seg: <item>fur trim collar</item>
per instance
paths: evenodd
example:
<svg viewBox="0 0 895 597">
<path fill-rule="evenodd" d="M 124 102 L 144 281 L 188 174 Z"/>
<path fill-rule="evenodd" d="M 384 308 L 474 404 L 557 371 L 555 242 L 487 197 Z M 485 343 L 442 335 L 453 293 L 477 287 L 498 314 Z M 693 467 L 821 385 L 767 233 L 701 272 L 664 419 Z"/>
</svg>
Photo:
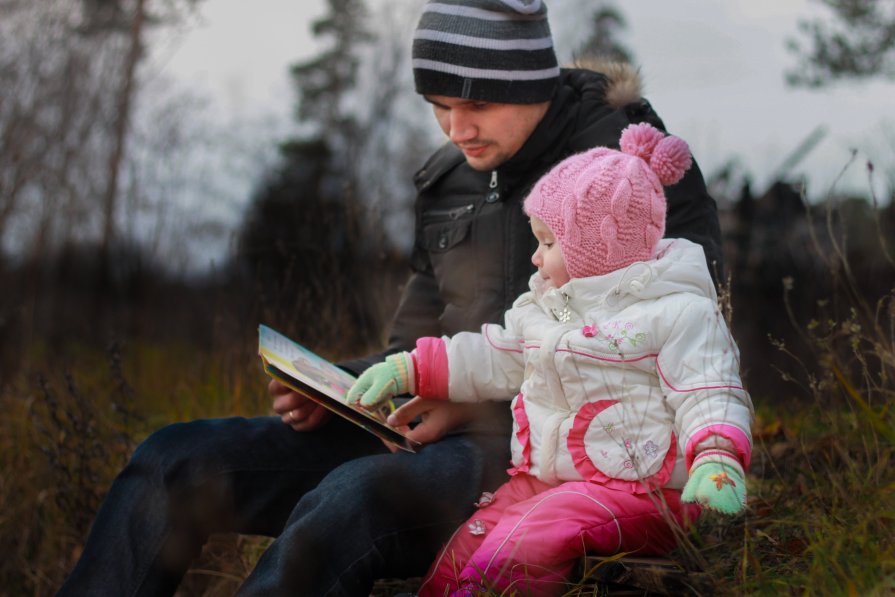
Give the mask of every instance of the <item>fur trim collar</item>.
<svg viewBox="0 0 895 597">
<path fill-rule="evenodd" d="M 605 99 L 610 106 L 618 108 L 640 100 L 642 96 L 642 81 L 639 69 L 627 63 L 591 58 L 582 58 L 577 60 L 569 67 L 602 73 L 607 79 L 607 85 Z"/>
</svg>

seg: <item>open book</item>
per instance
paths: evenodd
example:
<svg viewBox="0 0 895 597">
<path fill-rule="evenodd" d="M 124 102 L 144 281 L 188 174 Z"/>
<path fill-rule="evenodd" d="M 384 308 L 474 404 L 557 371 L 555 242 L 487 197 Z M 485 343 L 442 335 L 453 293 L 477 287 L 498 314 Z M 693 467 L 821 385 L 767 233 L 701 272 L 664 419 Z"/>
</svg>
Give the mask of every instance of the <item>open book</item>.
<svg viewBox="0 0 895 597">
<path fill-rule="evenodd" d="M 340 416 L 358 425 L 378 437 L 406 451 L 415 452 L 414 447 L 420 444 L 407 438 L 397 429 L 387 424 L 385 420 L 391 409 L 390 404 L 377 411 L 370 411 L 358 405 L 351 405 L 346 402 L 345 396 L 356 380 L 354 376 L 343 370 L 287 337 L 264 325 L 259 325 L 259 353 L 266 373 L 306 397 L 318 403 Z"/>
</svg>

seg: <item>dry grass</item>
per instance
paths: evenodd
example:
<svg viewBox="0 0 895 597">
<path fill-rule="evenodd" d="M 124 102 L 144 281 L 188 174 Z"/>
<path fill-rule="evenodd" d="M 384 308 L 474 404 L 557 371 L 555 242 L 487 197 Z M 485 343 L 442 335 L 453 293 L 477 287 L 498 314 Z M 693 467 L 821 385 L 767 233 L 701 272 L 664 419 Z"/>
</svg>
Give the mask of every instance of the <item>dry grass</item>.
<svg viewBox="0 0 895 597">
<path fill-rule="evenodd" d="M 893 463 L 892 377 L 895 373 L 892 337 L 868 333 L 892 328 L 890 308 L 871 310 L 890 319 L 872 324 L 850 309 L 841 321 L 832 317 L 804 325 L 821 367 L 804 367 L 793 390 L 812 396 L 799 408 L 783 414 L 770 397 L 757 397 L 756 453 L 750 476 L 750 508 L 746 515 L 732 519 L 704 515 L 689 536 L 689 554 L 697 553 L 715 594 L 883 595 L 895 589 L 895 467 Z M 6 556 L 0 568 L 0 595 L 51 594 L 75 561 L 88 526 L 106 488 L 139 440 L 163 423 L 200 417 L 265 412 L 268 408 L 263 376 L 250 350 L 199 355 L 191 347 L 141 345 L 102 352 L 76 349 L 62 362 L 45 357 L 47 351 L 35 350 L 28 368 L 4 385 L 0 397 L 0 461 L 5 472 L 0 481 L 0 537 Z M 185 579 L 180 595 L 230 595 L 250 570 L 267 543 L 265 539 L 227 535 L 212 540 Z M 380 584 L 376 595 L 389 595 L 407 585 Z M 582 585 L 568 594 L 594 594 Z M 693 559 L 683 549 L 678 558 Z M 794 362 L 793 372 L 804 366 Z"/>
<path fill-rule="evenodd" d="M 5 473 L 0 478 L 0 540 L 6 556 L 0 568 L 0 595 L 50 594 L 58 586 L 78 556 L 89 526 L 106 490 L 138 441 L 163 423 L 200 417 L 266 412 L 268 408 L 261 371 L 247 360 L 235 368 L 225 354 L 205 357 L 186 347 L 146 345 L 123 351 L 118 346 L 102 353 L 83 346 L 73 351 L 77 357 L 48 359 L 37 350 L 28 358 L 30 366 L 5 384 L 0 392 L 0 462 Z M 216 542 L 209 549 L 209 557 L 222 578 L 241 578 L 251 567 L 256 550 L 249 540 L 240 540 L 224 559 Z M 202 593 L 220 583 L 204 580 L 203 584 Z M 232 584 L 223 594 L 232 594 Z"/>
</svg>

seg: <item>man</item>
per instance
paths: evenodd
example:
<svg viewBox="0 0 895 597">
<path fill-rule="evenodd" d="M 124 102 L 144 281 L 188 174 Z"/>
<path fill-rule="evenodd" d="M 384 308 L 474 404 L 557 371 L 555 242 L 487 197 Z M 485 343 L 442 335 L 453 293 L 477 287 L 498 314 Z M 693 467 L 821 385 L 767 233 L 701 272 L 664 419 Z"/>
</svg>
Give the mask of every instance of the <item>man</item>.
<svg viewBox="0 0 895 597">
<path fill-rule="evenodd" d="M 82 595 L 171 595 L 209 533 L 225 531 L 277 536 L 242 587 L 240 595 L 368 595 L 376 578 L 416 576 L 424 573 L 441 544 L 470 513 L 482 490 L 491 490 L 506 478 L 510 424 L 507 410 L 500 403 L 486 408 L 443 403 L 424 403 L 398 423 L 421 420 L 408 435 L 426 445 L 417 454 L 391 453 L 376 438 L 273 382 L 270 387 L 276 417 L 198 421 L 166 426 L 141 444 L 112 487 L 96 519 L 81 558 L 60 593 Z M 426 5 L 414 38 L 412 55 L 416 89 L 430 104 L 450 143 L 436 152 L 416 175 L 416 239 L 411 261 L 413 269 L 393 321 L 387 353 L 412 349 L 417 337 L 450 335 L 496 321 L 526 287 L 531 271 L 532 236 L 521 206 L 526 193 L 541 174 L 567 155 L 598 145 L 617 146 L 621 130 L 632 121 L 663 125 L 648 103 L 640 98 L 637 76 L 626 68 L 603 74 L 558 68 L 543 3 L 539 0 L 432 0 Z M 697 167 L 668 191 L 667 235 L 685 237 L 704 245 L 710 265 L 720 263 L 718 217 Z M 342 365 L 358 373 L 384 355 Z"/>
</svg>

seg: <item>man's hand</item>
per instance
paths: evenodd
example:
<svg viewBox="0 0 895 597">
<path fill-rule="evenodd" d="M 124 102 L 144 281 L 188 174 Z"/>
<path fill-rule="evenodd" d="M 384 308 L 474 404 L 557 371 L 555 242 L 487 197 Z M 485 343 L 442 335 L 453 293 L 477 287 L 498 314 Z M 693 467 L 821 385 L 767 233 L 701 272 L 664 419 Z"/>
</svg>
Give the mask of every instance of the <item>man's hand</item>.
<svg viewBox="0 0 895 597">
<path fill-rule="evenodd" d="M 422 419 L 416 427 L 404 434 L 410 439 L 425 444 L 434 442 L 440 439 L 447 433 L 455 428 L 472 420 L 476 404 L 456 403 L 443 400 L 435 400 L 416 397 L 394 411 L 387 419 L 388 424 L 400 428 L 405 426 L 418 417 Z"/>
<path fill-rule="evenodd" d="M 273 400 L 273 409 L 281 418 L 283 422 L 290 426 L 296 431 L 311 431 L 321 426 L 329 419 L 332 414 L 328 409 L 294 391 L 290 388 L 277 380 L 272 379 L 268 386 L 268 390 Z"/>
</svg>

